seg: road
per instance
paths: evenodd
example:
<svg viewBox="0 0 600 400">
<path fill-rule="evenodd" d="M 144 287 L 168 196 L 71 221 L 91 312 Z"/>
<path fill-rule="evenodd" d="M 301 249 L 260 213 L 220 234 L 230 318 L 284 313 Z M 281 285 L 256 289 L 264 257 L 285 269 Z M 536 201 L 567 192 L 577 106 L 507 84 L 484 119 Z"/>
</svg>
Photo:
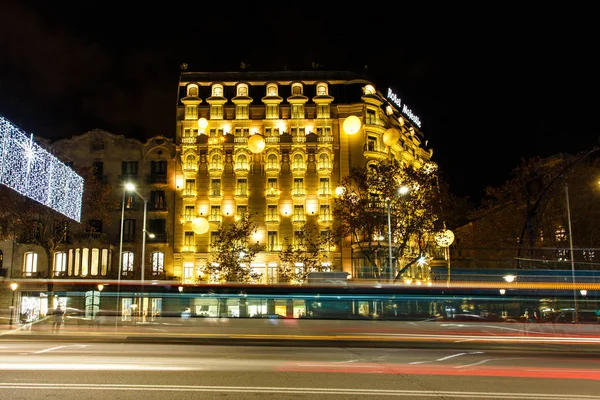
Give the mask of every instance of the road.
<svg viewBox="0 0 600 400">
<path fill-rule="evenodd" d="M 489 349 L 471 348 L 468 342 L 454 348 L 382 348 L 340 347 L 330 341 L 329 346 L 311 347 L 308 342 L 303 346 L 225 346 L 161 343 L 146 343 L 86 341 L 64 341 L 58 336 L 44 340 L 4 336 L 0 342 L 0 398 L 37 400 L 54 398 L 83 400 L 87 399 L 164 400 L 166 396 L 173 399 L 364 399 L 393 397 L 411 399 L 541 399 L 600 400 L 600 353 L 585 351 L 566 352 L 494 349 L 495 344 L 488 344 Z"/>
</svg>

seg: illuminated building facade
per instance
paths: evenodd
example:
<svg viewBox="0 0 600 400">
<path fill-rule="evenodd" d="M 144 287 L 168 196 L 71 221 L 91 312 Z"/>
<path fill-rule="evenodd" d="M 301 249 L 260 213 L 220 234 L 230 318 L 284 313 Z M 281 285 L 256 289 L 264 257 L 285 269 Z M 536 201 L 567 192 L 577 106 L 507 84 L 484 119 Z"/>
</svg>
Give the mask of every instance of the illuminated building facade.
<svg viewBox="0 0 600 400">
<path fill-rule="evenodd" d="M 173 243 L 173 275 L 184 283 L 206 282 L 209 278 L 200 272 L 211 262 L 211 244 L 220 225 L 248 212 L 259 228 L 252 239 L 260 251 L 250 267 L 261 276 L 261 283 L 278 283 L 278 253 L 297 233 L 311 227 L 325 233 L 332 225 L 335 190 L 342 178 L 350 173 L 352 167 L 366 165 L 371 161 L 395 160 L 402 165 L 422 166 L 431 158 L 432 150 L 427 149 L 420 129 L 421 121 L 390 88 L 382 92 L 376 89 L 373 83 L 353 73 L 316 71 L 284 72 L 238 72 L 204 73 L 184 72 L 180 75 L 175 138 L 177 148 Z M 348 272 L 353 279 L 364 277 L 360 259 L 356 257 L 349 242 L 343 242 L 331 248 L 329 258 L 333 270 Z M 386 143 L 385 134 L 392 127 L 398 134 L 397 141 Z"/>
</svg>

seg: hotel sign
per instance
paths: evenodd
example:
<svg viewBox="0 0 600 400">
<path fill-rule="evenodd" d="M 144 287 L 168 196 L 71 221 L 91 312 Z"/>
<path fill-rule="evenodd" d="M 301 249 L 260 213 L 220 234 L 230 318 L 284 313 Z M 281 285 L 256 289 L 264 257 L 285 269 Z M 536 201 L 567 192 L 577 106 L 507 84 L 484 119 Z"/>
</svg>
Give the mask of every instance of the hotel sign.
<svg viewBox="0 0 600 400">
<path fill-rule="evenodd" d="M 420 118 L 413 113 L 407 106 L 406 104 L 402 104 L 401 100 L 389 87 L 387 96 L 390 101 L 396 105 L 407 118 L 420 128 L 421 124 Z"/>
</svg>

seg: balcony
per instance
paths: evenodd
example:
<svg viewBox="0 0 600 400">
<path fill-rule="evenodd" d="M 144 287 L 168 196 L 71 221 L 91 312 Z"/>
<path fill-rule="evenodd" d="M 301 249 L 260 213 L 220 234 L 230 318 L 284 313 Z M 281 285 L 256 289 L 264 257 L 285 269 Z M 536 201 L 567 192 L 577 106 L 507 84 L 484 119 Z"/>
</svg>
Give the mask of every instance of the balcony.
<svg viewBox="0 0 600 400">
<path fill-rule="evenodd" d="M 250 168 L 249 167 L 249 163 L 245 162 L 236 162 L 234 166 L 234 171 L 237 172 L 248 172 Z"/>
<path fill-rule="evenodd" d="M 265 164 L 265 171 L 268 172 L 279 172 L 281 168 L 280 164 L 276 162 L 273 162 L 269 163 L 269 162 Z"/>
<path fill-rule="evenodd" d="M 165 174 L 149 174 L 147 178 L 147 183 L 150 184 L 166 184 L 167 182 L 167 175 Z"/>
<path fill-rule="evenodd" d="M 306 172 L 306 170 L 307 168 L 305 163 L 293 163 L 291 166 L 292 173 L 293 172 Z"/>
<path fill-rule="evenodd" d="M 80 233 L 77 233 L 72 235 L 73 240 L 78 242 L 85 241 L 96 241 L 100 243 L 109 243 L 108 236 L 106 233 L 98 232 L 84 232 Z"/>
<path fill-rule="evenodd" d="M 147 211 L 152 212 L 168 212 L 168 207 L 165 205 L 158 205 L 148 204 Z"/>
<path fill-rule="evenodd" d="M 210 163 L 208 166 L 209 173 L 210 172 L 222 172 L 223 170 L 223 164 L 221 163 Z"/>
<path fill-rule="evenodd" d="M 197 138 L 198 137 L 184 137 L 181 139 L 181 143 L 184 144 L 196 144 Z"/>
<path fill-rule="evenodd" d="M 249 196 L 249 191 L 246 189 L 236 189 L 235 192 L 235 197 L 246 198 Z"/>
</svg>

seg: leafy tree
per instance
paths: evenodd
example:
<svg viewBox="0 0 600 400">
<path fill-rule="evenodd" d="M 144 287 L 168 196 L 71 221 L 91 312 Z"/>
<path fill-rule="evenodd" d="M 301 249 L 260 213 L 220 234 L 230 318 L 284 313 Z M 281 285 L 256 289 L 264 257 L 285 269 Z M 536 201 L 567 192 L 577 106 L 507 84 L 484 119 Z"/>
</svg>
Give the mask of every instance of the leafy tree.
<svg viewBox="0 0 600 400">
<path fill-rule="evenodd" d="M 331 247 L 331 235 L 328 230 L 324 236 L 313 225 L 305 225 L 301 233 L 292 240 L 286 239 L 286 244 L 283 250 L 279 254 L 280 263 L 278 269 L 278 275 L 281 281 L 286 281 L 293 284 L 301 284 L 305 282 L 309 273 L 314 272 L 326 272 L 332 269 L 329 263 L 328 251 L 322 251 Z"/>
<path fill-rule="evenodd" d="M 249 215 L 247 214 L 237 221 L 228 224 L 222 223 L 216 234 L 216 241 L 212 244 L 216 249 L 213 259 L 213 263 L 203 268 L 202 273 L 209 275 L 211 280 L 216 281 L 238 282 L 249 283 L 258 281 L 263 275 L 252 271 L 250 265 L 253 260 L 260 249 L 257 245 L 252 245 L 250 242 L 251 235 L 256 232 L 257 225 L 251 221 Z"/>
<path fill-rule="evenodd" d="M 76 241 L 87 236 L 79 234 L 93 232 L 98 228 L 89 222 L 96 220 L 109 220 L 108 213 L 116 207 L 116 203 L 110 200 L 110 186 L 97 179 L 90 168 L 82 168 L 75 171 L 84 178 L 84 189 L 82 201 L 82 222 L 75 221 L 54 210 L 23 195 L 5 186 L 0 185 L 0 195 L 3 199 L 4 206 L 0 210 L 0 240 L 14 240 L 18 242 L 40 246 L 44 251 L 48 261 L 47 271 L 49 274 L 53 254 L 64 247 L 72 237 Z"/>
<path fill-rule="evenodd" d="M 459 230 L 459 240 L 455 247 L 461 253 L 461 258 L 454 257 L 454 265 L 468 266 L 472 263 L 480 267 L 565 268 L 560 263 L 570 260 L 569 247 L 569 213 L 571 224 L 573 247 L 579 251 L 574 256 L 584 261 L 585 257 L 593 258 L 593 251 L 585 250 L 597 248 L 600 240 L 600 231 L 597 223 L 600 213 L 597 207 L 592 207 L 598 200 L 598 177 L 600 173 L 600 162 L 587 152 L 577 156 L 559 155 L 544 159 L 537 157 L 524 160 L 513 170 L 511 179 L 499 187 L 488 187 L 482 205 L 468 215 L 470 222 Z M 569 195 L 569 207 L 567 207 L 567 187 Z M 592 268 L 589 262 L 585 268 Z"/>
<path fill-rule="evenodd" d="M 393 267 L 394 277 L 398 278 L 403 272 L 427 253 L 427 247 L 435 230 L 441 228 L 435 224 L 439 221 L 441 209 L 439 200 L 440 194 L 437 182 L 437 169 L 433 163 L 419 169 L 386 163 L 376 163 L 360 168 L 354 168 L 349 175 L 343 178 L 341 184 L 343 193 L 334 200 L 335 232 L 338 237 L 349 238 L 354 248 L 357 248 L 369 264 L 375 268 L 377 277 L 383 277 L 389 267 L 388 226 L 388 205 L 389 203 L 392 244 L 392 258 L 402 260 L 404 264 L 403 268 Z M 408 190 L 404 195 L 398 192 L 402 187 Z"/>
</svg>

